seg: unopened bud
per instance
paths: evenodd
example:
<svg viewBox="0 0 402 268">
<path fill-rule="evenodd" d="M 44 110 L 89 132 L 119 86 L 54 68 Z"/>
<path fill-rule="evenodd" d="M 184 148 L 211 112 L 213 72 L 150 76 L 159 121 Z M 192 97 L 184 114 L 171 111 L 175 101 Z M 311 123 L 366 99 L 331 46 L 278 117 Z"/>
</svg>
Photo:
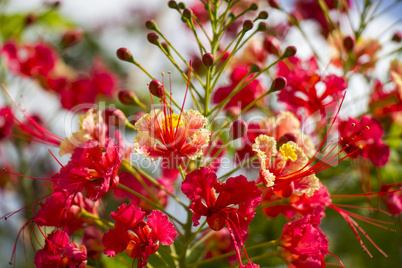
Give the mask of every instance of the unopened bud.
<svg viewBox="0 0 402 268">
<path fill-rule="evenodd" d="M 120 126 L 124 125 L 127 119 L 125 115 L 121 110 L 115 108 L 109 107 L 111 108 L 106 108 L 102 113 L 103 119 L 104 117 L 105 123 L 109 126 Z"/>
<path fill-rule="evenodd" d="M 214 63 L 214 57 L 211 53 L 208 53 L 204 54 L 202 58 L 202 62 L 205 66 L 209 67 L 213 65 Z"/>
<path fill-rule="evenodd" d="M 152 20 L 147 20 L 145 24 L 145 27 L 150 30 L 154 30 L 156 29 L 156 25 L 155 21 L 151 19 Z"/>
<path fill-rule="evenodd" d="M 261 71 L 261 68 L 256 64 L 252 64 L 250 68 L 250 73 L 256 73 Z"/>
<path fill-rule="evenodd" d="M 283 57 L 286 58 L 291 57 L 295 55 L 297 51 L 296 47 L 292 46 L 288 46 L 285 50 L 284 54 L 283 52 Z"/>
<path fill-rule="evenodd" d="M 268 4 L 273 8 L 279 9 L 279 4 L 277 0 L 268 0 Z"/>
<path fill-rule="evenodd" d="M 121 60 L 124 61 L 131 62 L 132 58 L 132 54 L 131 54 L 130 50 L 129 50 L 126 48 L 119 48 L 116 52 L 117 57 Z"/>
<path fill-rule="evenodd" d="M 187 19 L 187 20 L 191 20 L 192 16 L 192 10 L 188 8 L 187 8 L 183 10 L 183 17 Z"/>
<path fill-rule="evenodd" d="M 243 23 L 243 30 L 246 32 L 252 29 L 254 25 L 253 21 L 251 20 L 245 20 Z"/>
<path fill-rule="evenodd" d="M 261 11 L 258 15 L 257 19 L 262 19 L 264 20 L 268 18 L 269 14 L 267 11 Z"/>
<path fill-rule="evenodd" d="M 169 55 L 170 53 L 170 48 L 168 44 L 169 43 L 163 42 L 162 41 L 161 46 L 164 48 L 162 49 L 166 49 L 165 50 Z"/>
<path fill-rule="evenodd" d="M 355 45 L 355 41 L 353 37 L 349 36 L 348 36 L 343 39 L 343 45 L 345 49 L 349 52 L 352 51 Z"/>
<path fill-rule="evenodd" d="M 277 144 L 278 148 L 279 148 L 284 144 L 290 141 L 293 142 L 297 143 L 297 136 L 295 134 L 291 133 L 286 133 L 277 140 Z"/>
<path fill-rule="evenodd" d="M 269 53 L 271 54 L 278 55 L 279 57 L 280 51 L 280 46 L 279 42 L 275 37 L 271 36 L 266 36 L 268 37 L 265 37 L 263 44 L 264 49 Z"/>
<path fill-rule="evenodd" d="M 131 105 L 135 103 L 136 96 L 134 92 L 129 90 L 120 90 L 118 94 L 118 98 L 121 103 L 127 105 Z"/>
<path fill-rule="evenodd" d="M 80 30 L 76 29 L 74 30 L 70 30 L 64 33 L 61 40 L 61 45 L 65 48 L 70 47 L 78 43 L 83 37 L 83 32 Z"/>
<path fill-rule="evenodd" d="M 180 3 L 179 1 L 178 6 L 180 9 L 185 9 L 186 7 L 185 3 L 181 2 Z"/>
<path fill-rule="evenodd" d="M 401 31 L 397 31 L 399 32 L 394 33 L 391 39 L 392 41 L 397 42 L 401 42 L 402 40 L 402 33 Z"/>
<path fill-rule="evenodd" d="M 172 0 L 168 2 L 168 7 L 174 9 L 176 9 L 178 6 L 176 2 L 177 1 Z"/>
<path fill-rule="evenodd" d="M 282 77 L 278 77 L 274 79 L 269 90 L 273 92 L 281 90 L 286 87 L 287 82 L 286 78 Z"/>
<path fill-rule="evenodd" d="M 235 120 L 231 125 L 229 133 L 231 139 L 234 140 L 244 137 L 246 135 L 248 128 L 247 124 L 242 120 Z"/>
<path fill-rule="evenodd" d="M 267 27 L 268 29 L 268 24 L 265 22 L 260 22 L 258 25 L 257 30 L 260 31 L 266 31 Z"/>
<path fill-rule="evenodd" d="M 158 38 L 159 40 L 159 36 L 154 32 L 152 32 L 147 35 L 147 40 L 152 44 L 157 45 L 159 41 Z"/>
<path fill-rule="evenodd" d="M 164 87 L 162 83 L 158 80 L 154 79 L 149 84 L 149 90 L 151 94 L 157 97 L 162 98 L 163 94 Z"/>
<path fill-rule="evenodd" d="M 32 24 L 37 21 L 37 15 L 33 13 L 30 13 L 30 15 L 29 13 L 25 19 L 25 25 L 28 26 Z"/>
<path fill-rule="evenodd" d="M 249 8 L 249 9 L 254 11 L 258 9 L 258 5 L 256 3 L 252 3 Z"/>
</svg>

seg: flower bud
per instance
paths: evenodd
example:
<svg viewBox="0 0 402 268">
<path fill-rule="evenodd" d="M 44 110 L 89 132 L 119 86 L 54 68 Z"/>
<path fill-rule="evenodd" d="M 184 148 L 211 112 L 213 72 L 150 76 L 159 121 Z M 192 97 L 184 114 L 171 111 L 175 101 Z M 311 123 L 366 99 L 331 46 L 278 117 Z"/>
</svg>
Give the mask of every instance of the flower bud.
<svg viewBox="0 0 402 268">
<path fill-rule="evenodd" d="M 208 53 L 204 54 L 202 58 L 202 62 L 205 66 L 209 67 L 213 65 L 214 63 L 214 57 L 211 53 Z"/>
<path fill-rule="evenodd" d="M 277 140 L 277 144 L 278 148 L 282 146 L 284 144 L 290 141 L 295 142 L 296 144 L 297 140 L 297 136 L 295 134 L 291 133 L 286 133 Z"/>
<path fill-rule="evenodd" d="M 286 78 L 282 77 L 278 77 L 273 80 L 273 81 L 270 88 L 270 91 L 275 92 L 281 90 L 286 87 L 287 82 Z"/>
<path fill-rule="evenodd" d="M 149 90 L 151 94 L 157 97 L 162 98 L 163 94 L 164 87 L 162 83 L 158 80 L 154 79 L 149 84 Z"/>
<path fill-rule="evenodd" d="M 119 48 L 116 52 L 117 57 L 121 60 L 124 61 L 131 62 L 132 58 L 133 58 L 131 52 L 126 48 Z"/>
<path fill-rule="evenodd" d="M 257 19 L 262 19 L 264 20 L 268 18 L 269 14 L 267 11 L 261 11 L 258 15 Z"/>
<path fill-rule="evenodd" d="M 148 41 L 152 44 L 157 45 L 159 41 L 158 38 L 159 40 L 159 36 L 154 32 L 152 32 L 148 34 L 147 37 Z"/>
<path fill-rule="evenodd" d="M 37 20 L 37 15 L 33 13 L 30 13 L 30 15 L 29 13 L 25 19 L 25 25 L 28 26 L 36 22 Z"/>
<path fill-rule="evenodd" d="M 268 29 L 268 24 L 265 22 L 260 22 L 258 25 L 257 30 L 260 31 L 266 31 L 267 27 Z"/>
<path fill-rule="evenodd" d="M 277 0 L 268 0 L 268 4 L 273 8 L 279 9 L 279 4 Z"/>
<path fill-rule="evenodd" d="M 176 1 L 172 0 L 168 2 L 168 7 L 173 9 L 177 9 L 178 5 L 177 5 Z"/>
<path fill-rule="evenodd" d="M 285 51 L 282 56 L 285 58 L 291 57 L 295 55 L 297 51 L 296 47 L 292 46 L 288 46 L 285 50 Z"/>
<path fill-rule="evenodd" d="M 121 103 L 127 105 L 131 105 L 135 103 L 136 96 L 134 92 L 129 90 L 120 90 L 118 94 L 118 98 Z"/>
<path fill-rule="evenodd" d="M 250 73 L 256 73 L 261 71 L 261 69 L 258 64 L 252 64 L 250 68 Z"/>
<path fill-rule="evenodd" d="M 249 8 L 249 9 L 254 11 L 258 9 L 258 5 L 256 3 L 252 3 Z"/>
<path fill-rule="evenodd" d="M 104 118 L 105 122 L 108 126 L 119 126 L 124 125 L 127 119 L 125 115 L 120 109 L 115 109 L 117 108 L 109 107 L 111 108 L 106 108 L 102 113 L 102 117 Z"/>
<path fill-rule="evenodd" d="M 279 42 L 275 37 L 271 36 L 266 36 L 268 37 L 265 37 L 263 44 L 264 49 L 269 53 L 271 54 L 278 55 L 279 57 L 280 51 L 280 46 Z"/>
<path fill-rule="evenodd" d="M 399 32 L 394 33 L 391 39 L 392 41 L 397 42 L 401 42 L 402 40 L 402 33 L 401 31 L 397 31 Z"/>
<path fill-rule="evenodd" d="M 251 20 L 245 20 L 243 23 L 243 31 L 247 32 L 248 31 L 252 29 L 254 25 L 253 21 Z"/>
<path fill-rule="evenodd" d="M 355 39 L 350 36 L 348 36 L 343 39 L 343 45 L 345 49 L 349 52 L 353 50 L 355 43 Z"/>
<path fill-rule="evenodd" d="M 145 27 L 150 30 L 154 30 L 156 29 L 156 25 L 155 21 L 151 19 L 152 20 L 147 20 L 145 24 Z"/>
<path fill-rule="evenodd" d="M 183 10 L 183 17 L 187 19 L 187 20 L 191 20 L 192 16 L 192 10 L 188 8 L 187 8 Z"/>
<path fill-rule="evenodd" d="M 161 46 L 164 48 L 162 49 L 166 49 L 165 50 L 169 55 L 170 53 L 170 48 L 168 44 L 169 43 L 163 42 L 162 41 Z"/>
<path fill-rule="evenodd" d="M 185 9 L 186 7 L 184 3 L 183 2 L 179 2 L 178 5 L 179 8 L 181 9 Z"/>
<path fill-rule="evenodd" d="M 235 120 L 231 125 L 229 133 L 231 139 L 234 140 L 244 137 L 246 135 L 248 128 L 247 124 L 242 120 Z"/>
<path fill-rule="evenodd" d="M 83 37 L 83 33 L 82 31 L 77 29 L 78 30 L 70 30 L 65 32 L 62 37 L 61 41 L 61 45 L 65 48 L 72 46 L 79 42 Z"/>
</svg>

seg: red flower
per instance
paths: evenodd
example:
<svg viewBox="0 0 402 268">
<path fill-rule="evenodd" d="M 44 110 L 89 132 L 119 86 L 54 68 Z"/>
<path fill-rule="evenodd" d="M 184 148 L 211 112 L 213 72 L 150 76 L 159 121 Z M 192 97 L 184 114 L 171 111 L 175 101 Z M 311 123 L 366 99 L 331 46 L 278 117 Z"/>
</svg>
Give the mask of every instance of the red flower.
<svg viewBox="0 0 402 268">
<path fill-rule="evenodd" d="M 39 76 L 46 76 L 54 67 L 58 59 L 56 52 L 47 44 L 43 42 L 34 43 L 30 44 L 25 44 L 19 47 L 12 41 L 5 44 L 0 50 L 0 54 L 5 56 L 9 69 L 13 72 L 17 74 L 22 75 L 33 77 Z"/>
<path fill-rule="evenodd" d="M 346 81 L 343 77 L 339 77 L 335 75 L 330 75 L 322 78 L 317 74 L 319 70 L 316 62 L 314 58 L 312 58 L 307 62 L 302 62 L 296 57 L 288 58 L 291 63 L 289 66 L 282 62 L 278 62 L 278 71 L 277 75 L 285 77 L 288 81 L 285 89 L 281 90 L 278 96 L 279 100 L 287 104 L 287 105 L 291 111 L 296 112 L 301 108 L 305 108 L 307 113 L 310 115 L 318 111 L 323 115 L 325 115 L 325 107 L 341 98 L 343 92 L 347 87 Z M 323 82 L 325 85 L 325 91 L 320 95 L 316 87 L 318 82 Z"/>
<path fill-rule="evenodd" d="M 8 107 L 6 106 L 0 109 L 0 140 L 4 138 L 9 135 L 13 124 L 14 118 L 12 110 Z"/>
<path fill-rule="evenodd" d="M 75 231 L 82 228 L 84 223 L 90 223 L 91 219 L 87 218 L 81 218 L 80 215 L 83 209 L 97 216 L 97 205 L 92 201 L 84 198 L 81 192 L 73 195 L 68 194 L 66 191 L 56 190 L 45 202 L 40 204 L 40 208 L 33 219 L 38 226 L 46 226 L 63 227 L 65 231 L 71 234 Z"/>
<path fill-rule="evenodd" d="M 313 222 L 314 216 L 312 215 L 307 215 L 299 219 L 288 223 L 284 226 L 280 240 L 280 245 L 282 246 L 281 257 L 286 261 L 291 263 L 289 267 L 309 267 L 316 268 L 325 267 L 324 257 L 327 255 L 329 244 L 328 240 L 325 235 Z"/>
<path fill-rule="evenodd" d="M 387 163 L 390 155 L 390 151 L 388 146 L 381 139 L 384 133 L 380 123 L 375 119 L 364 115 L 359 121 L 353 118 L 350 118 L 346 121 L 339 122 L 339 132 L 342 138 L 340 144 L 349 155 L 350 157 L 354 158 L 361 156 L 366 159 L 370 159 L 373 164 L 377 166 L 382 166 Z"/>
<path fill-rule="evenodd" d="M 82 268 L 86 267 L 86 249 L 84 246 L 78 247 L 74 242 L 70 242 L 68 237 L 66 233 L 57 229 L 47 236 L 44 248 L 36 252 L 34 263 L 37 268 Z"/>
<path fill-rule="evenodd" d="M 388 210 L 391 214 L 396 215 L 400 214 L 402 211 L 402 189 L 402 185 L 394 184 L 386 184 L 381 186 L 381 188 L 380 192 L 385 192 L 390 191 L 391 193 L 383 195 L 381 195 L 381 197 L 384 201 Z M 400 189 L 401 191 L 394 191 Z"/>
<path fill-rule="evenodd" d="M 230 99 L 224 108 L 224 110 L 233 110 L 237 109 L 241 110 L 251 103 L 265 92 L 265 90 L 257 79 L 255 79 L 242 89 Z M 252 75 L 249 75 L 249 67 L 245 66 L 237 66 L 233 71 L 230 77 L 231 83 L 229 86 L 221 87 L 215 90 L 212 98 L 212 102 L 216 104 L 220 103 L 229 95 L 230 95 L 243 78 L 247 77 L 243 83 L 249 81 L 252 77 Z"/>
<path fill-rule="evenodd" d="M 61 168 L 60 172 L 53 177 L 57 182 L 60 189 L 66 190 L 71 193 L 72 192 L 85 190 L 85 196 L 95 201 L 96 201 L 110 189 L 112 189 L 118 184 L 119 180 L 117 172 L 121 162 L 121 155 L 119 152 L 119 148 L 115 143 L 113 139 L 108 139 L 104 145 L 100 145 L 97 141 L 91 140 L 80 145 L 80 147 L 75 148 L 73 153 L 71 159 L 66 166 Z"/>
<path fill-rule="evenodd" d="M 115 229 L 112 229 L 104 235 L 102 242 L 105 247 L 104 253 L 108 255 L 108 257 L 113 257 L 118 253 L 123 252 L 125 249 L 128 256 L 138 260 L 138 267 L 145 267 L 149 256 L 157 251 L 159 247 L 159 242 L 163 245 L 171 245 L 177 235 L 174 225 L 169 220 L 167 216 L 162 214 L 160 211 L 152 211 L 148 217 L 148 221 L 144 222 L 145 213 L 139 208 L 137 209 L 132 205 L 123 204 L 123 205 L 119 207 L 117 212 L 112 212 L 111 217 L 116 220 Z"/>
<path fill-rule="evenodd" d="M 301 196 L 296 195 L 292 195 L 288 200 L 289 204 L 285 205 L 275 205 L 264 208 L 264 212 L 271 217 L 276 217 L 280 214 L 284 215 L 289 219 L 293 219 L 299 216 L 304 216 L 310 214 L 317 216 L 317 226 L 319 223 L 321 218 L 325 216 L 324 211 L 332 202 L 327 187 L 320 183 L 320 188 L 314 192 L 313 196 L 307 196 L 305 193 Z M 263 203 L 267 203 L 274 202 L 281 199 L 275 195 L 272 190 L 268 188 L 263 197 Z"/>
<path fill-rule="evenodd" d="M 224 183 L 219 182 L 215 173 L 208 168 L 202 167 L 199 169 L 195 170 L 187 175 L 185 180 L 182 184 L 181 188 L 184 194 L 192 201 L 190 209 L 193 213 L 193 218 L 194 226 L 199 225 L 199 220 L 202 216 L 206 216 L 206 220 L 210 228 L 216 231 L 220 230 L 226 225 L 231 233 L 236 250 L 238 253 L 240 264 L 241 262 L 238 243 L 243 247 L 243 238 L 247 233 L 248 226 L 253 218 L 255 213 L 254 208 L 258 206 L 261 200 L 261 192 L 257 187 L 255 182 L 249 181 L 244 176 L 232 177 Z M 238 208 L 233 207 L 238 205 Z"/>
</svg>

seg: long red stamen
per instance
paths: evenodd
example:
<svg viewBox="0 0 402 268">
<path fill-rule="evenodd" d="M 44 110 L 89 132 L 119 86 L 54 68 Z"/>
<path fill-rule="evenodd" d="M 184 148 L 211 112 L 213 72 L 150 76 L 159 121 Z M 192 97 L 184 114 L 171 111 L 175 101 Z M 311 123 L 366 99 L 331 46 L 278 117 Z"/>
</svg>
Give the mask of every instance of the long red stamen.
<svg viewBox="0 0 402 268">
<path fill-rule="evenodd" d="M 179 116 L 178 122 L 176 128 L 175 133 L 175 135 L 179 126 L 180 121 L 184 107 L 184 106 L 186 99 L 189 87 L 191 76 L 192 63 L 190 60 L 189 65 L 189 72 L 187 77 L 187 81 L 185 94 L 181 109 Z"/>
</svg>

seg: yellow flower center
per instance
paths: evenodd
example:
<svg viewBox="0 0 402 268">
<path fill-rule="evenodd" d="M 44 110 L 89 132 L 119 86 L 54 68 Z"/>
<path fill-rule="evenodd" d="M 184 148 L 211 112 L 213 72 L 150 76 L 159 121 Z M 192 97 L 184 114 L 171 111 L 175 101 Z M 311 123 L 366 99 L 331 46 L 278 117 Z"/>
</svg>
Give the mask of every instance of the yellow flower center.
<svg viewBox="0 0 402 268">
<path fill-rule="evenodd" d="M 297 159 L 297 154 L 295 152 L 296 150 L 294 144 L 288 144 L 286 143 L 281 146 L 279 150 L 280 150 L 282 157 L 286 160 L 290 159 L 292 161 L 296 161 Z"/>
<path fill-rule="evenodd" d="M 176 129 L 178 127 L 183 127 L 183 118 L 180 118 L 180 123 L 179 120 L 179 115 L 178 115 L 174 113 L 173 114 L 166 117 L 163 121 L 163 127 L 165 130 L 166 126 L 169 131 L 172 127 L 172 129 Z"/>
</svg>

